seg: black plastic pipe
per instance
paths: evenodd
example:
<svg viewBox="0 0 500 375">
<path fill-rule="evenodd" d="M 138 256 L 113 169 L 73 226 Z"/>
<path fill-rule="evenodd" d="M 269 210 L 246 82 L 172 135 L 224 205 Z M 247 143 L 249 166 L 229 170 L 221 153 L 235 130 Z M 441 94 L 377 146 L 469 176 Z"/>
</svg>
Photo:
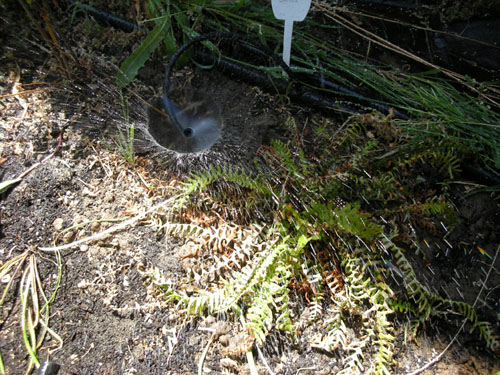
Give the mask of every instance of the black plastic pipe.
<svg viewBox="0 0 500 375">
<path fill-rule="evenodd" d="M 95 8 L 89 5 L 80 2 L 76 0 L 69 0 L 72 7 L 80 8 L 89 14 L 93 16 L 96 20 L 102 24 L 111 26 L 118 29 L 128 33 L 139 29 L 140 27 L 134 23 L 115 16 L 111 14 Z"/>
<path fill-rule="evenodd" d="M 360 113 L 360 109 L 348 105 L 344 105 L 328 96 L 315 91 L 306 87 L 284 79 L 279 79 L 273 78 L 259 70 L 237 64 L 222 58 L 218 58 L 217 64 L 222 70 L 232 75 L 270 91 L 276 91 L 280 94 L 286 95 L 296 102 L 322 110 L 332 110 L 345 113 L 354 114 Z M 352 91 L 325 80 L 322 80 L 324 87 L 334 88 L 345 93 L 343 97 L 344 101 L 355 101 L 362 105 L 381 110 L 387 113 L 390 109 L 388 106 L 373 102 L 366 98 Z M 197 51 L 196 57 L 201 59 L 201 63 L 208 64 L 213 63 L 214 58 L 211 54 L 201 51 Z M 407 120 L 409 118 L 405 114 L 395 111 L 396 118 Z M 315 78 L 319 83 L 321 79 Z"/>
<path fill-rule="evenodd" d="M 466 161 L 461 164 L 462 173 L 463 177 L 467 178 L 471 180 L 475 181 L 487 186 L 493 186 L 500 185 L 500 176 L 495 175 L 480 167 L 472 164 Z"/>
<path fill-rule="evenodd" d="M 236 64 L 227 60 L 219 58 L 216 63 L 230 73 L 257 85 L 288 95 L 290 98 L 319 109 L 328 109 L 353 114 L 359 113 L 359 109 L 356 109 L 342 105 L 328 97 L 302 86 L 291 85 L 289 81 L 273 79 L 263 72 Z M 176 51 L 166 68 L 164 86 L 164 106 L 165 104 L 165 95 L 168 91 L 170 77 L 175 63 L 182 53 L 191 46 L 202 41 L 217 39 L 229 39 L 239 41 L 250 50 L 259 55 L 271 57 L 282 67 L 289 77 L 293 76 L 288 66 L 272 52 L 262 45 L 258 48 L 254 46 L 255 42 L 246 36 L 234 33 L 225 33 L 216 32 L 203 35 L 188 42 Z M 307 75 L 306 79 L 310 79 L 313 85 L 334 90 L 344 94 L 347 100 L 354 98 L 361 103 L 388 113 L 390 108 L 386 105 L 375 102 L 353 91 L 315 75 Z M 140 26 L 75 0 L 70 0 L 71 6 L 79 6 L 93 16 L 99 21 L 127 32 L 138 30 Z M 462 166 L 463 174 L 469 178 L 489 186 L 500 185 L 500 177 L 492 174 L 480 167 L 464 162 Z M 361 1 L 408 8 L 418 8 L 421 3 L 417 0 L 404 1 L 370 0 L 361 0 Z M 197 50 L 198 57 L 209 63 L 213 62 L 214 56 Z M 178 128 L 182 128 L 173 114 L 173 109 L 170 104 L 165 107 Z M 410 118 L 405 114 L 395 110 L 395 117 L 405 120 Z"/>
<path fill-rule="evenodd" d="M 168 96 L 170 80 L 173 69 L 179 58 L 188 48 L 206 41 L 231 40 L 246 46 L 259 55 L 269 57 L 287 73 L 289 80 L 272 78 L 263 72 L 231 62 L 223 58 L 214 56 L 201 50 L 197 51 L 197 56 L 203 59 L 203 63 L 214 63 L 223 69 L 246 80 L 269 90 L 275 90 L 281 94 L 285 94 L 294 100 L 316 108 L 333 110 L 353 114 L 360 113 L 359 109 L 343 105 L 327 96 L 309 89 L 293 80 L 294 74 L 279 56 L 254 40 L 245 35 L 229 32 L 215 32 L 202 35 L 189 41 L 180 47 L 172 56 L 165 70 L 165 75 L 162 100 L 165 110 L 181 134 L 189 137 L 191 132 L 181 126 L 176 116 L 176 111 Z M 390 110 L 388 106 L 375 102 L 353 91 L 319 77 L 308 74 L 308 77 L 321 86 L 337 90 L 344 94 L 345 100 L 354 100 L 363 105 L 386 112 Z M 395 117 L 406 120 L 408 116 L 396 110 Z"/>
</svg>

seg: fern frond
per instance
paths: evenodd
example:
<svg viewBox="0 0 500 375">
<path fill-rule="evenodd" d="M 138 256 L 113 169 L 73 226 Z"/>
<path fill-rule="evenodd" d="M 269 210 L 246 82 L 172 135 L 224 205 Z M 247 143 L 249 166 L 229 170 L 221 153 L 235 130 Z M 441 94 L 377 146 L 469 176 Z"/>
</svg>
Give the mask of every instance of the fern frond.
<svg viewBox="0 0 500 375">
<path fill-rule="evenodd" d="M 389 209 L 387 208 L 382 211 L 382 215 L 387 217 L 404 214 L 405 216 L 403 220 L 408 221 L 411 215 L 421 215 L 419 216 L 428 215 L 443 215 L 452 223 L 456 221 L 453 214 L 453 211 L 450 204 L 444 196 L 434 196 L 427 199 L 423 202 L 418 202 L 406 203 L 394 209 Z"/>
<path fill-rule="evenodd" d="M 218 180 L 222 180 L 234 183 L 242 187 L 251 189 L 265 195 L 271 193 L 270 189 L 261 175 L 252 176 L 242 169 L 235 168 L 228 166 L 218 166 L 213 166 L 203 172 L 197 171 L 193 172 L 182 185 L 183 185 L 183 194 L 188 196 L 196 192 L 203 190 Z"/>
<path fill-rule="evenodd" d="M 399 268 L 404 275 L 404 284 L 409 295 L 413 299 L 417 305 L 417 310 L 422 321 L 426 320 L 432 315 L 432 305 L 437 296 L 429 291 L 425 286 L 421 284 L 416 275 L 413 268 L 401 249 L 391 242 L 388 238 L 384 238 L 384 246 L 392 252 L 395 258 L 397 267 Z"/>
<path fill-rule="evenodd" d="M 364 368 L 363 364 L 364 360 L 364 356 L 363 352 L 365 348 L 366 344 L 366 340 L 357 340 L 352 342 L 351 342 L 347 350 L 350 354 L 343 360 L 343 369 L 336 374 L 339 375 L 347 375 L 360 374 L 364 372 Z"/>
<path fill-rule="evenodd" d="M 453 179 L 455 174 L 460 173 L 460 159 L 455 149 L 444 149 L 440 147 L 433 150 L 429 153 L 433 164 L 438 168 L 441 173 L 447 173 L 449 178 Z"/>
<path fill-rule="evenodd" d="M 350 174 L 350 178 L 356 191 L 362 191 L 366 199 L 371 200 L 385 200 L 399 198 L 397 195 L 397 191 L 395 188 L 398 182 L 394 175 L 390 173 L 380 173 L 370 177 L 363 175 Z"/>
<path fill-rule="evenodd" d="M 377 282 L 377 279 L 383 280 L 380 269 L 377 261 L 373 261 L 368 258 L 372 255 L 366 253 L 366 249 L 360 248 L 355 250 L 352 254 L 344 253 L 342 263 L 344 270 L 345 286 L 347 299 L 349 304 L 357 306 L 361 306 L 369 304 L 370 308 L 364 311 L 361 315 L 363 318 L 363 325 L 365 332 L 363 346 L 372 340 L 378 347 L 378 352 L 375 358 L 375 374 L 389 374 L 388 366 L 392 363 L 392 355 L 395 339 L 392 326 L 387 317 L 395 312 L 390 308 L 390 301 L 394 294 L 390 288 L 385 284 L 381 282 Z M 360 371 L 363 358 L 359 356 L 357 350 L 352 353 L 343 370 L 345 373 L 354 368 Z"/>
<path fill-rule="evenodd" d="M 343 297 L 342 299 L 334 298 L 334 305 L 329 307 L 327 313 L 333 316 L 326 320 L 325 324 L 328 329 L 327 335 L 316 340 L 311 344 L 312 346 L 329 352 L 333 352 L 339 348 L 345 349 L 348 345 L 348 330 L 343 319 L 342 314 L 343 305 L 346 302 Z"/>
<path fill-rule="evenodd" d="M 292 156 L 292 153 L 290 149 L 286 144 L 279 140 L 273 140 L 271 143 L 276 154 L 283 164 L 291 174 L 298 174 L 299 171 Z"/>
<path fill-rule="evenodd" d="M 493 334 L 491 326 L 491 323 L 483 321 L 479 321 L 477 314 L 473 306 L 467 303 L 459 301 L 455 301 L 450 299 L 445 299 L 441 298 L 440 300 L 441 304 L 446 304 L 450 307 L 448 312 L 458 314 L 466 318 L 472 325 L 469 332 L 470 333 L 474 332 L 476 329 L 479 331 L 479 335 L 485 342 L 487 346 L 490 350 L 495 348 L 500 344 L 499 341 Z"/>
<path fill-rule="evenodd" d="M 191 224 L 171 223 L 164 223 L 161 227 L 164 231 L 166 235 L 170 235 L 172 236 L 185 238 L 188 237 L 199 237 L 204 235 L 208 230 L 208 229 L 200 227 L 196 225 Z"/>
<path fill-rule="evenodd" d="M 246 314 L 246 327 L 259 343 L 263 343 L 272 327 L 273 321 L 281 330 L 285 330 L 289 332 L 295 332 L 295 327 L 291 322 L 289 316 L 287 296 L 289 291 L 286 284 L 282 285 L 273 281 L 277 281 L 274 276 L 272 279 L 268 278 L 259 285 L 256 286 L 248 298 L 251 303 Z M 289 277 L 285 277 L 281 282 L 286 282 Z"/>
<path fill-rule="evenodd" d="M 305 218 L 305 223 L 315 222 L 323 230 L 327 229 L 332 231 L 337 230 L 349 235 L 356 236 L 365 240 L 371 240 L 377 237 L 384 229 L 371 219 L 371 215 L 365 212 L 361 212 L 360 206 L 356 204 L 352 205 L 348 202 L 343 206 L 338 208 L 334 208 L 332 203 L 327 204 L 321 203 L 317 203 L 310 206 L 307 211 Z"/>
<path fill-rule="evenodd" d="M 484 340 L 486 344 L 488 349 L 492 350 L 492 351 L 500 347 L 500 340 L 498 336 L 495 336 L 493 328 L 491 323 L 483 321 L 478 321 L 473 329 L 477 328 L 479 332 L 480 337 Z"/>
<path fill-rule="evenodd" d="M 249 331 L 259 342 L 263 342 L 273 324 L 282 329 L 292 332 L 296 331 L 295 325 L 291 321 L 288 309 L 288 286 L 292 275 L 287 264 L 290 255 L 298 251 L 289 248 L 290 240 L 286 238 L 281 241 L 275 241 L 266 248 L 261 248 L 259 252 L 253 254 L 253 260 L 239 271 L 233 271 L 231 279 L 226 277 L 223 287 L 212 291 L 201 290 L 194 294 L 188 295 L 182 292 L 176 292 L 168 285 L 160 285 L 165 291 L 164 297 L 169 301 L 176 301 L 178 305 L 186 314 L 198 316 L 232 311 L 239 315 L 245 314 L 246 327 Z M 198 229 L 194 231 L 190 227 L 189 230 L 180 231 L 180 233 L 201 233 Z M 239 307 L 242 303 L 248 305 L 246 312 Z M 271 231 L 269 238 L 274 238 L 275 234 Z M 177 229 L 178 225 L 171 228 Z M 182 225 L 180 229 L 186 229 Z"/>
</svg>

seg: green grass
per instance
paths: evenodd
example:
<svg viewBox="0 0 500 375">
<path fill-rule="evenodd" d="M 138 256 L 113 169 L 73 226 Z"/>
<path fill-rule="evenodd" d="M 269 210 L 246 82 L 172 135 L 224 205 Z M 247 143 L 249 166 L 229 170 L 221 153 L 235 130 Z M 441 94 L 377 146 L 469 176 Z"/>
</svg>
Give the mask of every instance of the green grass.
<svg viewBox="0 0 500 375">
<path fill-rule="evenodd" d="M 34 367 L 38 368 L 40 364 L 38 353 L 48 333 L 56 341 L 59 348 L 64 344 L 61 337 L 50 328 L 50 308 L 55 298 L 61 282 L 62 272 L 62 264 L 59 252 L 55 252 L 55 261 L 49 260 L 57 271 L 55 283 L 49 296 L 46 292 L 47 287 L 43 285 L 39 272 L 38 263 L 44 259 L 36 252 L 31 249 L 14 257 L 0 265 L 0 279 L 9 280 L 3 290 L 0 301 L 0 308 L 3 308 L 6 298 L 19 282 L 19 297 L 16 301 L 22 336 L 19 340 L 23 343 L 29 359 L 26 369 L 26 373 L 31 372 Z M 4 365 L 0 356 L 0 372 L 4 373 Z"/>
</svg>

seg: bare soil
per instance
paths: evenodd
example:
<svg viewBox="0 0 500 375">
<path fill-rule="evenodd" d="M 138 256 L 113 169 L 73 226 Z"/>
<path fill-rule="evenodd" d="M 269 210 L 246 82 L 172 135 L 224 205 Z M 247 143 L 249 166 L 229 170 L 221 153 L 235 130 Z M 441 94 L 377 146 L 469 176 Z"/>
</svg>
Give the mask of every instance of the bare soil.
<svg viewBox="0 0 500 375">
<path fill-rule="evenodd" d="M 190 89 L 202 87 L 217 103 L 224 119 L 225 136 L 205 157 L 178 157 L 153 145 L 147 133 L 147 113 L 139 98 L 151 100 L 160 93 L 163 69 L 154 58 L 140 74 L 132 94 L 128 92 L 131 118 L 138 124 L 136 165 L 126 163 L 113 142 L 117 126 L 125 120 L 113 74 L 124 56 L 136 47 L 144 35 L 139 32 L 128 35 L 114 29 L 89 27 L 83 19 L 55 21 L 66 63 L 76 67 L 72 82 L 59 71 L 61 61 L 51 55 L 23 12 L 15 6 L 5 5 L 6 12 L 1 19 L 0 96 L 0 175 L 3 181 L 14 178 L 54 150 L 63 129 L 62 146 L 55 155 L 28 174 L 21 182 L 0 197 L 0 262 L 5 262 L 28 249 L 37 255 L 38 268 L 47 291 L 53 289 L 57 271 L 53 253 L 38 251 L 38 247 L 71 242 L 102 231 L 116 223 L 112 220 L 133 217 L 167 198 L 171 190 L 186 173 L 221 161 L 251 167 L 253 154 L 271 139 L 282 136 L 280 125 L 290 113 L 305 120 L 325 115 L 287 102 L 219 73 L 185 69 L 178 76 Z M 230 350 L 241 345 L 244 336 L 236 322 L 219 317 L 182 321 L 174 306 L 162 304 L 144 282 L 141 271 L 156 267 L 177 283 L 196 260 L 187 256 L 190 245 L 158 234 L 151 220 L 147 219 L 118 232 L 63 252 L 62 282 L 51 310 L 51 327 L 63 340 L 63 346 L 57 349 L 57 341 L 49 334 L 39 351 L 40 359 L 49 358 L 62 366 L 59 374 L 192 374 L 198 372 L 198 360 L 209 344 L 203 372 L 213 374 L 248 374 L 249 369 L 244 356 L 232 356 Z M 464 188 L 458 183 L 454 195 L 461 222 L 447 239 L 449 247 L 437 236 L 421 230 L 419 240 L 429 242 L 428 254 L 415 258 L 415 265 L 424 283 L 436 286 L 451 297 L 473 304 L 489 266 L 488 259 L 479 252 L 475 257 L 465 256 L 463 248 L 480 248 L 492 257 L 500 242 L 500 211 L 498 203 L 487 192 L 464 198 Z M 277 333 L 271 335 L 261 353 L 256 353 L 258 373 L 293 374 L 334 374 L 340 370 L 342 358 L 321 352 L 310 345 L 320 326 L 310 326 L 295 340 Z M 396 322 L 399 332 L 392 374 L 406 374 L 421 367 L 444 349 L 461 324 L 461 318 L 454 321 L 434 320 L 414 342 L 405 342 L 403 325 Z M 421 374 L 494 374 L 500 371 L 498 355 L 486 351 L 476 335 L 464 333 L 438 363 Z M 19 326 L 18 289 L 11 288 L 0 314 L 0 352 L 8 374 L 24 374 L 28 361 Z M 499 259 L 488 282 L 487 294 L 478 305 L 480 319 L 492 322 L 499 328 Z"/>
</svg>

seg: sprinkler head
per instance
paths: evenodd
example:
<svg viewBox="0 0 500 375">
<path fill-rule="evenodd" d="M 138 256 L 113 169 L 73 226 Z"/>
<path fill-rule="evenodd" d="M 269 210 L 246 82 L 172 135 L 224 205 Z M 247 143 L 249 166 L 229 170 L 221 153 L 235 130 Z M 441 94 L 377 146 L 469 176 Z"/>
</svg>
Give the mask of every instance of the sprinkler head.
<svg viewBox="0 0 500 375">
<path fill-rule="evenodd" d="M 168 98 L 165 95 L 161 100 L 157 100 L 154 105 L 148 110 L 148 129 L 151 136 L 159 145 L 176 152 L 184 154 L 201 152 L 209 148 L 221 137 L 222 125 L 222 121 L 216 104 L 207 99 L 202 99 L 186 104 L 182 110 Z"/>
<path fill-rule="evenodd" d="M 190 138 L 191 137 L 195 134 L 194 133 L 193 129 L 188 127 L 183 130 L 183 134 L 186 138 Z"/>
</svg>

